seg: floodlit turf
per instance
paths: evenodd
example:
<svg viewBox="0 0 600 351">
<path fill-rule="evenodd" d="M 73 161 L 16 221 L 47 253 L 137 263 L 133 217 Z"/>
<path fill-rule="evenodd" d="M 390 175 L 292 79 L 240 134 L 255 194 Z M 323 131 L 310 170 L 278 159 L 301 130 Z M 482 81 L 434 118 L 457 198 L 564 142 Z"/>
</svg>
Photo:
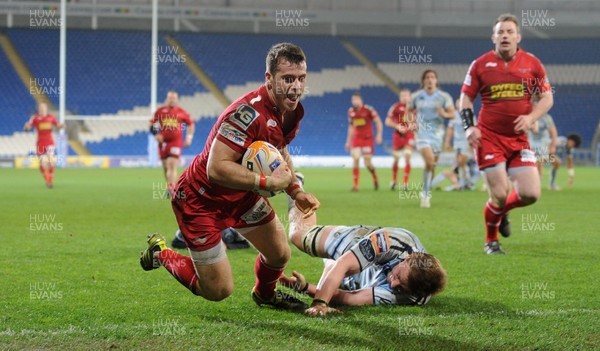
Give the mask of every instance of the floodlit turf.
<svg viewBox="0 0 600 351">
<path fill-rule="evenodd" d="M 501 240 L 507 256 L 488 256 L 483 253 L 483 206 L 487 196 L 483 192 L 433 193 L 432 209 L 420 209 L 415 194 L 389 191 L 389 169 L 380 169 L 382 189 L 373 192 L 367 172 L 363 169 L 360 193 L 351 193 L 351 171 L 347 169 L 304 169 L 307 189 L 315 193 L 323 204 L 318 216 L 320 224 L 368 224 L 405 227 L 418 235 L 427 249 L 441 260 L 449 275 L 447 290 L 424 307 L 378 307 L 344 308 L 345 314 L 322 319 L 257 307 L 251 300 L 255 249 L 228 251 L 235 275 L 234 295 L 217 304 L 195 296 L 178 284 L 164 269 L 144 273 L 139 265 L 139 252 L 144 248 L 146 235 L 156 230 L 171 238 L 176 228 L 169 201 L 159 199 L 164 188 L 160 169 L 57 169 L 54 190 L 46 189 L 37 170 L 0 169 L 2 223 L 0 265 L 0 350 L 34 349 L 75 350 L 87 349 L 152 350 L 448 350 L 588 350 L 600 348 L 600 263 L 598 226 L 600 213 L 600 169 L 578 167 L 575 189 L 554 192 L 544 190 L 539 204 L 511 212 L 513 237 Z M 319 278 L 322 263 L 295 250 L 287 271 L 300 270 L 313 283 Z M 272 201 L 285 224 L 287 218 L 283 194 Z M 421 180 L 421 170 L 414 170 L 410 185 L 416 189 Z M 562 168 L 559 183 L 566 184 L 566 170 Z"/>
</svg>

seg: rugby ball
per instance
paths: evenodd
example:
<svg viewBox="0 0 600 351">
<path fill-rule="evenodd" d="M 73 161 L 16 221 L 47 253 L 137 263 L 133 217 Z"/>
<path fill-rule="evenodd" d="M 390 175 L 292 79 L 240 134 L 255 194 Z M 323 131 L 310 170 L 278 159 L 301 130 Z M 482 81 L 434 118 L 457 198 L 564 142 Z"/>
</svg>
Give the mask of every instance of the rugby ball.
<svg viewBox="0 0 600 351">
<path fill-rule="evenodd" d="M 242 158 L 242 165 L 257 174 L 266 176 L 270 176 L 275 169 L 284 161 L 282 156 L 278 149 L 269 143 L 264 141 L 255 141 L 248 146 L 248 147 Z M 278 193 L 276 192 L 261 190 L 257 191 L 257 193 L 264 197 L 270 197 L 274 196 Z"/>
</svg>

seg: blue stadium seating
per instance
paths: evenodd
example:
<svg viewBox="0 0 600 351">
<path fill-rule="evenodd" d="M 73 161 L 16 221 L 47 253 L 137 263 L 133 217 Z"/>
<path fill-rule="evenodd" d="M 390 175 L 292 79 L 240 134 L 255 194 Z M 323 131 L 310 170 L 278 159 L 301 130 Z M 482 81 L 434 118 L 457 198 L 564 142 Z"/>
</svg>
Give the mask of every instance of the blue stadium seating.
<svg viewBox="0 0 600 351">
<path fill-rule="evenodd" d="M 150 82 L 149 62 L 150 32 L 94 31 L 74 30 L 68 32 L 68 74 L 67 78 L 68 110 L 78 114 L 114 113 L 119 110 L 148 105 Z M 290 41 L 301 45 L 307 54 L 309 72 L 317 72 L 327 68 L 340 68 L 361 64 L 344 49 L 338 38 L 326 36 L 175 33 L 174 36 L 195 60 L 199 62 L 221 89 L 264 79 L 264 55 L 274 42 Z M 294 144 L 302 155 L 345 155 L 344 146 L 347 124 L 347 111 L 353 89 L 345 89 L 340 92 L 329 92 L 322 96 L 307 95 L 303 101 L 307 112 L 301 130 Z M 434 39 L 353 37 L 349 39 L 375 63 L 398 63 L 398 47 L 422 47 L 425 54 L 430 54 L 434 64 L 465 64 L 493 47 L 489 40 Z M 584 140 L 584 147 L 589 147 L 597 122 L 599 84 L 574 85 L 555 85 L 555 105 L 552 112 L 561 136 L 571 132 L 579 132 Z M 58 31 L 10 29 L 7 33 L 36 77 L 58 78 Z M 600 64 L 600 40 L 554 40 L 550 41 L 525 39 L 522 46 L 533 52 L 546 64 Z M 8 116 L 24 116 L 23 120 L 11 117 L 0 126 L 0 134 L 10 134 L 21 128 L 25 117 L 34 111 L 35 103 L 13 70 L 2 70 L 0 85 L 3 91 L 12 91 L 10 97 L 3 93 L 2 100 Z M 159 101 L 170 88 L 179 91 L 181 96 L 207 91 L 187 69 L 183 63 L 175 64 L 159 63 Z M 93 154 L 146 155 L 146 132 L 140 132 L 135 135 L 86 144 Z M 363 86 L 360 90 L 366 103 L 375 106 L 383 120 L 389 107 L 398 98 L 385 86 Z M 195 143 L 192 148 L 184 150 L 184 154 L 195 154 L 203 148 L 206 137 L 216 117 L 201 119 L 197 124 Z M 446 84 L 442 88 L 456 98 L 460 91 L 460 84 Z M 10 67 L 4 54 L 0 54 L 0 65 Z M 384 127 L 384 140 L 391 140 L 391 130 Z M 376 154 L 386 154 L 385 144 L 376 148 Z M 414 82 L 406 86 L 412 90 L 419 88 Z M 51 100 L 57 105 L 59 96 L 50 95 Z M 161 36 L 159 44 L 163 48 L 168 46 Z"/>
<path fill-rule="evenodd" d="M 36 110 L 35 101 L 27 88 L 22 82 L 14 69 L 7 69 L 12 67 L 4 52 L 0 50 L 0 66 L 3 70 L 0 70 L 0 85 L 3 92 L 0 96 L 0 103 L 3 113 L 2 120 L 0 124 L 0 135 L 10 135 L 19 130 L 22 130 L 24 124 L 31 115 L 35 114 Z"/>
<path fill-rule="evenodd" d="M 408 53 L 412 53 L 416 50 L 422 50 L 423 54 L 431 55 L 433 65 L 441 63 L 450 64 L 461 64 L 468 63 L 480 56 L 484 53 L 493 49 L 493 43 L 486 39 L 468 39 L 390 38 L 352 37 L 351 41 L 372 60 L 379 63 L 384 62 L 399 63 L 399 49 L 408 50 Z M 559 39 L 545 40 L 524 38 L 521 44 L 523 49 L 534 54 L 546 64 L 600 64 L 600 40 L 566 39 Z"/>
<path fill-rule="evenodd" d="M 107 113 L 115 113 L 121 109 L 130 109 L 135 106 L 148 105 L 150 100 L 150 83 L 151 37 L 149 32 L 122 32 L 70 30 L 67 37 L 67 108 L 75 114 L 92 115 Z M 7 32 L 35 76 L 53 79 L 58 83 L 59 61 L 59 31 L 47 31 L 14 29 Z M 158 98 L 161 102 L 168 90 L 175 89 L 182 95 L 191 95 L 196 91 L 207 91 L 189 72 L 183 63 L 170 64 L 158 62 Z M 165 51 L 167 44 L 161 36 L 158 44 L 164 56 L 172 56 Z M 58 105 L 58 95 L 49 96 L 54 104 Z"/>
<path fill-rule="evenodd" d="M 324 68 L 341 68 L 347 65 L 359 65 L 358 61 L 350 55 L 346 51 L 337 39 L 332 37 L 308 36 L 258 35 L 230 34 L 209 34 L 182 33 L 174 35 L 215 81 L 219 88 L 223 89 L 230 85 L 242 85 L 250 81 L 264 81 L 265 56 L 272 44 L 284 41 L 292 42 L 302 47 L 307 57 L 308 71 L 318 71 Z"/>
</svg>

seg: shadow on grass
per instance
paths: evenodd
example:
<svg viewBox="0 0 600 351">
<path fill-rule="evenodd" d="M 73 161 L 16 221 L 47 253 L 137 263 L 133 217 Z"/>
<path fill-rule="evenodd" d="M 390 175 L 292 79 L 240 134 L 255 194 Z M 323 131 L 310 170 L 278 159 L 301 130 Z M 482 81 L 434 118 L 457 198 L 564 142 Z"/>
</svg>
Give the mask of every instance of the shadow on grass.
<svg viewBox="0 0 600 351">
<path fill-rule="evenodd" d="M 296 340 L 309 340 L 325 348 L 338 349 L 359 348 L 382 350 L 397 350 L 401 349 L 420 350 L 500 350 L 505 348 L 490 348 L 480 344 L 456 340 L 447 332 L 447 327 L 440 328 L 437 324 L 435 316 L 461 314 L 482 314 L 513 313 L 505 305 L 472 299 L 448 297 L 440 299 L 425 307 L 378 306 L 350 307 L 344 308 L 345 315 L 317 318 L 287 312 L 262 309 L 251 319 L 242 316 L 238 319 L 212 315 L 205 315 L 200 317 L 210 323 L 223 323 L 240 326 L 248 330 L 254 330 L 257 335 L 269 335 L 289 339 L 292 346 Z"/>
</svg>

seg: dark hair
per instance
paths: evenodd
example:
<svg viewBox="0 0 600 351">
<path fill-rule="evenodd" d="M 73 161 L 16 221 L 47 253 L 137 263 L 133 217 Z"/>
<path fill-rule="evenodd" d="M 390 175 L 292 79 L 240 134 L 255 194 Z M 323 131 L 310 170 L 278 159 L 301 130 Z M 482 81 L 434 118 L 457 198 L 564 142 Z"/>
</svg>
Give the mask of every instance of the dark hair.
<svg viewBox="0 0 600 351">
<path fill-rule="evenodd" d="M 421 80 L 421 88 L 424 88 L 424 82 L 425 78 L 428 73 L 433 73 L 438 81 L 436 81 L 436 87 L 439 87 L 439 84 L 438 75 L 436 71 L 432 69 L 427 69 L 422 73 Z"/>
<path fill-rule="evenodd" d="M 410 268 L 407 281 L 406 288 L 411 295 L 422 297 L 426 297 L 430 295 L 434 295 L 440 293 L 444 288 L 446 284 L 447 278 L 446 272 L 437 258 L 430 254 L 419 252 L 414 252 L 408 256 L 408 257 L 405 261 Z"/>
<path fill-rule="evenodd" d="M 576 148 L 580 146 L 582 142 L 582 139 L 580 135 L 576 133 L 572 133 L 567 136 L 568 141 L 569 140 L 572 140 L 574 143 Z"/>
<path fill-rule="evenodd" d="M 351 95 L 353 96 L 357 96 L 362 98 L 362 94 L 358 91 L 356 91 Z"/>
<path fill-rule="evenodd" d="M 282 43 L 274 44 L 269 50 L 266 57 L 266 71 L 273 75 L 277 72 L 278 62 L 279 64 L 280 59 L 284 59 L 288 61 L 293 64 L 299 64 L 306 61 L 306 57 L 303 51 L 300 47 L 296 45 L 291 43 L 284 42 Z"/>
</svg>

